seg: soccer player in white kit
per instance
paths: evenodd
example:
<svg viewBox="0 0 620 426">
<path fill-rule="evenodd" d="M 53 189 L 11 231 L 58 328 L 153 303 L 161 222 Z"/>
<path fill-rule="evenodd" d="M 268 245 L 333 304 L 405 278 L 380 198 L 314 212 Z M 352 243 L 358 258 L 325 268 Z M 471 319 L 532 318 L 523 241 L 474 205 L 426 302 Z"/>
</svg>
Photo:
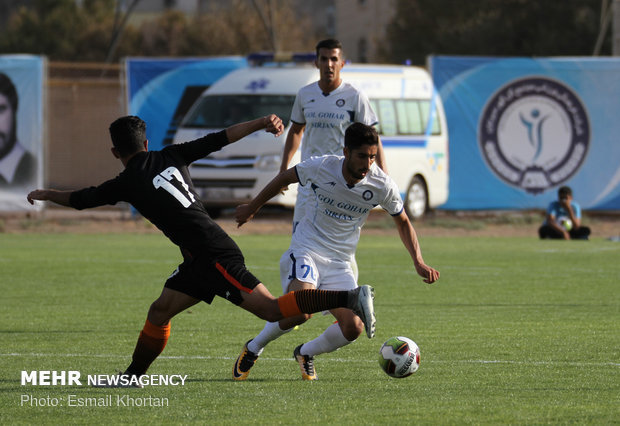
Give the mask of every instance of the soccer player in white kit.
<svg viewBox="0 0 620 426">
<path fill-rule="evenodd" d="M 312 198 L 292 238 L 291 244 L 280 260 L 281 281 L 284 293 L 299 289 L 353 289 L 357 287 L 356 279 L 349 260 L 356 250 L 361 229 L 372 208 L 380 206 L 393 216 L 401 239 L 412 259 L 417 273 L 429 284 L 439 279 L 439 272 L 424 263 L 416 234 L 403 208 L 403 202 L 396 184 L 375 163 L 378 146 L 378 135 L 372 127 L 359 123 L 353 123 L 345 132 L 344 156 L 329 155 L 309 158 L 275 177 L 250 203 L 237 207 L 236 218 L 239 226 L 251 219 L 262 206 L 285 186 L 297 182 L 302 186 L 310 189 Z M 354 341 L 361 333 L 364 328 L 360 320 L 351 310 L 338 308 L 330 311 L 337 321 L 326 329 L 319 337 L 295 348 L 293 356 L 299 363 L 303 380 L 316 380 L 317 376 L 314 368 L 313 360 L 316 355 L 333 351 Z M 309 320 L 310 315 L 301 315 L 297 317 L 274 322 L 267 322 L 263 330 L 257 336 L 246 343 L 233 368 L 233 380 L 244 380 L 265 346 L 297 325 Z M 374 330 L 367 330 L 368 338 L 372 337 Z"/>
<path fill-rule="evenodd" d="M 375 127 L 378 121 L 366 95 L 350 84 L 343 81 L 339 73 L 345 64 L 341 43 L 334 39 L 327 39 L 319 42 L 316 47 L 316 57 L 315 64 L 319 71 L 320 76 L 319 80 L 301 88 L 296 97 L 291 114 L 291 127 L 287 135 L 280 172 L 287 170 L 294 154 L 301 147 L 301 162 L 314 156 L 331 155 L 341 155 L 344 144 L 344 134 L 347 127 L 355 121 Z M 306 204 L 312 201 L 312 190 L 299 186 L 297 195 L 292 228 L 294 233 L 297 226 L 306 213 Z M 387 171 L 380 138 L 376 161 L 381 170 Z M 354 253 L 350 261 L 357 278 L 357 266 Z"/>
<path fill-rule="evenodd" d="M 334 39 L 326 39 L 319 42 L 316 47 L 316 57 L 315 64 L 320 74 L 319 80 L 301 88 L 296 97 L 291 114 L 291 128 L 287 134 L 280 171 L 283 172 L 288 169 L 293 156 L 301 144 L 301 162 L 314 156 L 331 155 L 341 155 L 344 144 L 344 134 L 347 127 L 355 121 L 372 126 L 379 123 L 366 95 L 350 84 L 343 81 L 339 73 L 345 64 L 341 43 Z M 293 232 L 305 213 L 305 203 L 312 198 L 312 192 L 309 188 L 299 187 L 294 213 Z M 379 167 L 385 171 L 384 156 L 380 139 L 376 161 Z"/>
</svg>

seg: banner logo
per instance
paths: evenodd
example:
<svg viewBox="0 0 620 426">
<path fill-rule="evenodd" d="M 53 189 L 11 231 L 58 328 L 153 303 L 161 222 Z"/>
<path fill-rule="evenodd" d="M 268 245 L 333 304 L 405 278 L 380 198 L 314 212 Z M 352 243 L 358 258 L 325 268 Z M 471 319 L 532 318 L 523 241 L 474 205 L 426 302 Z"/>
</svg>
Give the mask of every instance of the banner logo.
<svg viewBox="0 0 620 426">
<path fill-rule="evenodd" d="M 483 157 L 493 172 L 504 181 L 511 185 L 535 194 L 560 185 L 574 175 L 584 162 L 590 143 L 590 124 L 586 110 L 582 102 L 574 92 L 561 82 L 543 77 L 531 77 L 512 81 L 500 88 L 487 102 L 481 113 L 478 129 L 478 140 Z"/>
</svg>

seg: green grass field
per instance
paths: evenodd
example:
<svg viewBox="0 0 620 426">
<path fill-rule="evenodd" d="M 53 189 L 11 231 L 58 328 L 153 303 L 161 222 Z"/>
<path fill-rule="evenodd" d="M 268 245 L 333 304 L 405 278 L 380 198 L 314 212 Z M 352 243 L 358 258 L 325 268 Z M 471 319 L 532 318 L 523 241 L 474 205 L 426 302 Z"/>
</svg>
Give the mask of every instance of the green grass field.
<svg viewBox="0 0 620 426">
<path fill-rule="evenodd" d="M 318 357 L 315 363 L 320 381 L 303 382 L 291 354 L 295 346 L 316 336 L 332 321 L 318 314 L 311 321 L 269 345 L 245 383 L 231 381 L 232 364 L 244 342 L 262 329 L 263 321 L 219 298 L 210 306 L 203 303 L 176 317 L 172 323 L 172 335 L 164 352 L 148 373 L 189 375 L 185 385 L 136 389 L 100 389 L 84 386 L 21 386 L 21 370 L 78 370 L 83 375 L 112 373 L 127 366 L 148 308 L 179 261 L 178 250 L 161 235 L 0 234 L 1 301 L 0 320 L 0 424 L 162 424 L 166 423 L 235 424 L 540 424 L 617 424 L 620 420 L 620 263 L 620 245 L 600 239 L 587 242 L 539 241 L 534 238 L 421 238 L 425 260 L 443 274 L 435 285 L 426 285 L 415 275 L 410 261 L 395 232 L 389 237 L 363 236 L 358 252 L 361 283 L 373 284 L 376 290 L 377 336 L 370 341 L 363 335 L 358 341 L 336 352 Z M 246 236 L 234 237 L 244 251 L 249 268 L 279 296 L 278 260 L 289 241 L 287 236 Z M 407 379 L 391 379 L 380 370 L 376 359 L 382 342 L 393 335 L 405 335 L 419 343 L 423 357 L 419 371 Z M 166 399 L 168 407 L 118 406 L 117 397 Z M 113 406 L 69 407 L 70 398 L 112 398 Z M 57 402 L 58 406 L 35 406 L 34 401 Z"/>
</svg>

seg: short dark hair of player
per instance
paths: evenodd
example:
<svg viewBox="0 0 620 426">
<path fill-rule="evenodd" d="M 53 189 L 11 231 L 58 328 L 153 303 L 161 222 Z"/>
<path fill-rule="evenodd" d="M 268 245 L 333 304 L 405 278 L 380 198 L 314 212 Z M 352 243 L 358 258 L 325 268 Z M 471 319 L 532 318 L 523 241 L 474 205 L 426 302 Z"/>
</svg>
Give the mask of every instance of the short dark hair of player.
<svg viewBox="0 0 620 426">
<path fill-rule="evenodd" d="M 144 149 L 144 141 L 146 141 L 146 124 L 143 120 L 136 116 L 126 116 L 118 119 L 111 123 L 109 130 L 113 145 L 116 149 L 122 158 L 140 151 Z"/>
<path fill-rule="evenodd" d="M 562 199 L 566 199 L 568 196 L 572 196 L 572 191 L 570 187 L 566 186 L 563 186 L 559 188 L 558 193 L 558 198 L 562 200 Z"/>
<path fill-rule="evenodd" d="M 8 100 L 12 108 L 13 112 L 17 112 L 18 101 L 18 97 L 16 89 L 10 78 L 4 73 L 0 72 L 0 93 L 4 95 Z"/>
<path fill-rule="evenodd" d="M 344 55 L 344 53 L 342 48 L 342 44 L 338 40 L 334 39 L 324 39 L 326 40 L 321 40 L 316 46 L 316 55 L 318 59 L 319 54 L 319 50 L 322 48 L 330 49 L 340 49 L 341 55 L 342 58 Z"/>
<path fill-rule="evenodd" d="M 359 148 L 363 145 L 378 145 L 379 140 L 377 132 L 374 127 L 366 125 L 362 123 L 357 122 L 350 125 L 345 131 L 344 144 L 347 149 L 351 151 Z"/>
</svg>

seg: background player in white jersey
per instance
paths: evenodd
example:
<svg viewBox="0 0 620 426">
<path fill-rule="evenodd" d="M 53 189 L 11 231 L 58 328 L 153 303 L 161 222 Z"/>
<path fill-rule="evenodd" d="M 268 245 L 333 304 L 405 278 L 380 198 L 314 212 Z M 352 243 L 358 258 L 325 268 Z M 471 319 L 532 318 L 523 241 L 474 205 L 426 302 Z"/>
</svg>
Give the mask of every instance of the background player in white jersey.
<svg viewBox="0 0 620 426">
<path fill-rule="evenodd" d="M 251 219 L 258 210 L 284 186 L 297 182 L 311 190 L 313 197 L 292 238 L 291 244 L 280 260 L 281 281 L 285 293 L 299 289 L 352 289 L 358 287 L 349 260 L 356 249 L 361 229 L 371 209 L 378 205 L 382 207 L 393 216 L 401 239 L 410 254 L 417 272 L 429 284 L 439 279 L 439 272 L 424 263 L 416 234 L 404 210 L 400 193 L 393 180 L 374 164 L 378 147 L 378 135 L 372 127 L 359 123 L 354 123 L 346 130 L 345 137 L 344 157 L 332 155 L 313 157 L 278 175 L 250 203 L 237 207 L 236 218 L 239 226 Z M 331 309 L 338 322 L 331 325 L 317 338 L 296 348 L 294 354 L 305 380 L 317 380 L 313 363 L 314 356 L 333 351 L 354 341 L 361 333 L 363 326 L 356 316 L 344 309 Z M 245 380 L 256 360 L 266 345 L 295 326 L 308 320 L 311 315 L 301 315 L 278 322 L 268 322 L 258 336 L 246 343 L 233 368 L 233 379 Z"/>
<path fill-rule="evenodd" d="M 319 80 L 300 89 L 296 97 L 291 114 L 291 125 L 285 144 L 280 172 L 287 170 L 294 154 L 301 147 L 301 162 L 313 156 L 332 154 L 341 156 L 344 143 L 344 132 L 351 123 L 358 122 L 372 126 L 378 123 L 377 117 L 364 93 L 341 79 L 340 72 L 345 63 L 341 42 L 333 39 L 319 41 L 316 47 L 316 57 L 315 64 L 320 74 Z M 312 191 L 301 186 L 298 191 L 293 220 L 293 232 L 301 219 L 305 214 L 305 203 L 312 199 Z M 385 171 L 386 169 L 381 141 L 379 140 L 376 162 Z"/>
</svg>

